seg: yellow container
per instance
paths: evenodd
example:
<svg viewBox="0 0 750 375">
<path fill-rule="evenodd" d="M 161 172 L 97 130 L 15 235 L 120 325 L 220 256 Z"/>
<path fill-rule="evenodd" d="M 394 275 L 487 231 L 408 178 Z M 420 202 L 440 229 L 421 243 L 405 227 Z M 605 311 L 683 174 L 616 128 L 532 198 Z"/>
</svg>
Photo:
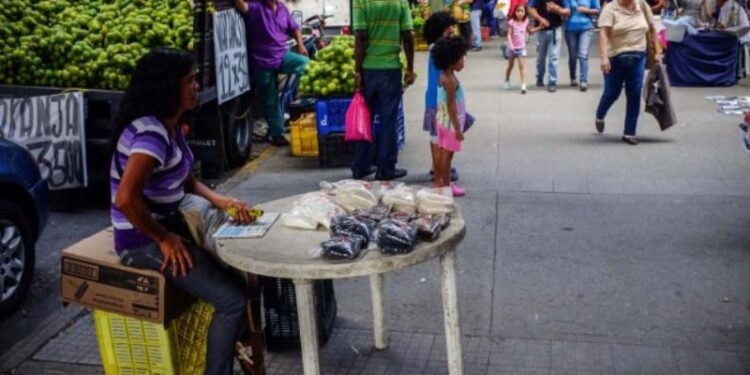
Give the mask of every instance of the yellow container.
<svg viewBox="0 0 750 375">
<path fill-rule="evenodd" d="M 99 310 L 93 311 L 98 343 L 104 369 L 107 375 L 153 374 L 172 375 L 199 375 L 204 373 L 206 352 L 207 334 L 213 313 L 213 307 L 202 301 L 198 301 L 166 326 Z"/>
<path fill-rule="evenodd" d="M 291 153 L 295 156 L 318 156 L 319 152 L 318 145 L 318 134 L 316 124 L 316 117 L 315 113 L 312 112 L 303 114 L 298 120 L 291 122 L 290 130 L 291 138 Z"/>
</svg>

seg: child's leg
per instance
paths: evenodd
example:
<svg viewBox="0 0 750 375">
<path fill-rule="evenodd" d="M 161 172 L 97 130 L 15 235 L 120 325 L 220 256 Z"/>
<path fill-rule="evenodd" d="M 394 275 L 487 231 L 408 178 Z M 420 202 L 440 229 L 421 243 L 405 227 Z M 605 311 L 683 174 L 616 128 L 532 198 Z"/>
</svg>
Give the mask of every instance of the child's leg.
<svg viewBox="0 0 750 375">
<path fill-rule="evenodd" d="M 435 182 L 435 186 L 439 187 L 450 186 L 450 166 L 448 160 L 448 151 L 442 148 L 438 147 L 437 150 L 438 151 L 437 168 L 435 175 L 436 177 Z"/>
<path fill-rule="evenodd" d="M 433 173 L 433 179 L 435 182 L 437 178 L 438 168 L 437 163 L 439 155 L 439 150 L 437 145 L 431 140 L 430 142 L 431 160 L 432 164 L 431 166 Z"/>
<path fill-rule="evenodd" d="M 511 54 L 509 60 L 507 64 L 506 71 L 505 81 L 509 81 L 513 68 L 515 60 L 515 58 L 513 54 Z"/>
<path fill-rule="evenodd" d="M 518 60 L 519 66 L 519 70 L 521 82 L 523 84 L 525 84 L 525 57 L 520 57 Z"/>
</svg>

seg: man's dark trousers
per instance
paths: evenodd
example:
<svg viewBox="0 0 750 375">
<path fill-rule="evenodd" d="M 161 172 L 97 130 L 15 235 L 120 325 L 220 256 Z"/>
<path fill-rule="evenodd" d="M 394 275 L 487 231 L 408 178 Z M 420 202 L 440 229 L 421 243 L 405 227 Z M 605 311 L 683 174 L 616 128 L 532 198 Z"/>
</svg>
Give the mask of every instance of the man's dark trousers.
<svg viewBox="0 0 750 375">
<path fill-rule="evenodd" d="M 356 142 L 356 153 L 351 167 L 354 177 L 367 175 L 371 166 L 376 165 L 378 169 L 377 176 L 384 177 L 393 176 L 398 157 L 397 136 L 397 123 L 398 107 L 402 97 L 402 73 L 400 69 L 372 70 L 364 69 L 362 75 L 364 88 L 363 93 L 372 117 L 378 115 L 381 126 L 380 132 L 373 132 L 373 143 L 365 142 Z"/>
</svg>

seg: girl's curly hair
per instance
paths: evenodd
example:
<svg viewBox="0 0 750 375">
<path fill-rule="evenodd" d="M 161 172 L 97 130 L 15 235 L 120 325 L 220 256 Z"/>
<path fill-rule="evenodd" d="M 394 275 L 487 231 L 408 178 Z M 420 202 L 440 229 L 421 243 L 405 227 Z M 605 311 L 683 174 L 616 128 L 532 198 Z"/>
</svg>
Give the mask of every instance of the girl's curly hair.
<svg viewBox="0 0 750 375">
<path fill-rule="evenodd" d="M 461 36 L 441 37 L 434 45 L 431 50 L 431 55 L 433 63 L 438 70 L 445 70 L 465 56 L 469 48 L 468 44 Z"/>
<path fill-rule="evenodd" d="M 188 75 L 194 67 L 194 61 L 191 54 L 174 49 L 164 48 L 157 48 L 149 52 L 138 61 L 128 87 L 122 99 L 113 129 L 110 146 L 114 152 L 120 136 L 124 130 L 133 120 L 146 116 L 154 116 L 161 121 L 175 115 L 179 108 L 180 100 L 181 79 Z"/>
<path fill-rule="evenodd" d="M 451 27 L 457 24 L 457 22 L 453 17 L 451 13 L 447 11 L 438 11 L 431 14 L 429 18 L 425 22 L 423 29 L 423 36 L 428 44 L 433 44 L 440 38 L 441 38 L 446 28 Z"/>
</svg>

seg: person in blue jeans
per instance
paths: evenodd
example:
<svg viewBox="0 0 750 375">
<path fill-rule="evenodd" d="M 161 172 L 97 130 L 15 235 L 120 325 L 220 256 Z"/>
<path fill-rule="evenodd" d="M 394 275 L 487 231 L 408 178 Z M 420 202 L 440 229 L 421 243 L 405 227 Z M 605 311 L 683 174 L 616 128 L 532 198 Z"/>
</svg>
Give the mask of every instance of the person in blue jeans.
<svg viewBox="0 0 750 375">
<path fill-rule="evenodd" d="M 571 83 L 572 88 L 578 86 L 582 92 L 586 92 L 588 85 L 588 57 L 590 44 L 595 30 L 593 22 L 593 18 L 598 16 L 601 8 L 599 0 L 569 0 L 571 15 L 566 23 L 565 30 L 565 34 L 568 51 L 568 61 Z M 576 72 L 577 65 L 580 66 L 580 77 L 577 81 Z"/>
<path fill-rule="evenodd" d="M 603 133 L 605 124 L 604 120 L 607 113 L 619 96 L 624 85 L 627 99 L 625 125 L 622 141 L 630 145 L 638 145 L 635 137 L 638 117 L 640 109 L 641 94 L 645 69 L 648 31 L 654 29 L 653 17 L 648 7 L 641 7 L 641 2 L 637 0 L 618 0 L 608 3 L 603 9 L 599 19 L 601 67 L 604 74 L 605 87 L 596 112 L 595 126 L 598 132 Z"/>
<path fill-rule="evenodd" d="M 494 15 L 494 11 L 497 4 L 497 0 L 485 0 L 484 5 L 483 14 L 487 21 L 487 24 L 490 29 L 490 35 L 494 35 L 497 34 L 497 20 Z"/>
<path fill-rule="evenodd" d="M 529 12 L 532 17 L 542 28 L 537 34 L 537 76 L 536 87 L 544 87 L 545 69 L 548 61 L 549 76 L 547 88 L 549 92 L 556 92 L 557 84 L 557 73 L 562 37 L 562 32 L 560 29 L 563 23 L 563 18 L 571 14 L 567 0 L 531 0 L 529 3 Z"/>
<path fill-rule="evenodd" d="M 485 0 L 473 0 L 471 4 L 470 17 L 470 21 L 472 32 L 472 51 L 481 51 L 482 47 L 481 26 L 482 15 L 484 8 Z"/>
<path fill-rule="evenodd" d="M 353 0 L 353 27 L 355 34 L 355 56 L 356 90 L 362 92 L 372 115 L 378 115 L 382 126 L 380 132 L 374 135 L 373 143 L 361 141 L 355 143 L 355 155 L 351 167 L 353 179 L 361 179 L 375 172 L 376 180 L 390 180 L 407 176 L 407 170 L 396 168 L 398 156 L 397 133 L 398 107 L 402 97 L 402 80 L 407 85 L 413 84 L 416 77 L 413 66 L 414 53 L 411 12 L 408 3 L 404 0 L 382 0 L 377 2 L 365 0 Z M 402 72 L 400 62 L 401 45 L 403 45 L 407 63 L 406 71 Z"/>
</svg>

